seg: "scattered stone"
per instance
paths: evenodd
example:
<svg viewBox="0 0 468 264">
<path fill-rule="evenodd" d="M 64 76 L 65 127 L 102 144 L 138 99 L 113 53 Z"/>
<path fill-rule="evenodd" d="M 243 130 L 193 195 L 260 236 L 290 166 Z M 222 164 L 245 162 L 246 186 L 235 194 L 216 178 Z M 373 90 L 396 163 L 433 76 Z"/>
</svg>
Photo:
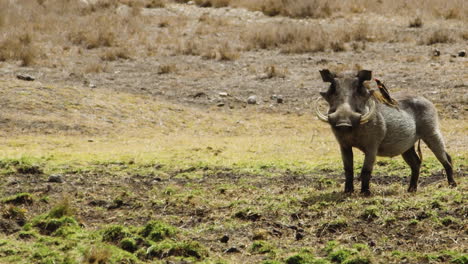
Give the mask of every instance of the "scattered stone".
<svg viewBox="0 0 468 264">
<path fill-rule="evenodd" d="M 253 95 L 251 96 L 249 96 L 247 100 L 247 103 L 250 104 L 256 104 L 257 102 L 257 96 Z"/>
<path fill-rule="evenodd" d="M 95 84 L 91 83 L 90 82 L 89 87 L 93 89 L 97 87 Z"/>
<path fill-rule="evenodd" d="M 434 54 L 432 55 L 436 57 L 441 55 L 441 54 L 440 50 L 436 49 L 434 49 L 432 53 Z"/>
<path fill-rule="evenodd" d="M 464 50 L 462 50 L 458 52 L 458 56 L 461 57 L 465 57 L 466 55 L 466 51 Z"/>
<path fill-rule="evenodd" d="M 63 175 L 59 174 L 52 174 L 54 175 L 50 175 L 48 181 L 48 182 L 52 182 L 61 183 L 65 180 L 63 180 Z"/>
<path fill-rule="evenodd" d="M 283 102 L 283 98 L 280 94 L 278 97 L 277 95 L 276 101 L 278 104 L 282 104 Z"/>
<path fill-rule="evenodd" d="M 33 76 L 25 74 L 18 74 L 16 77 L 21 80 L 28 81 L 33 81 L 36 79 Z"/>
<path fill-rule="evenodd" d="M 103 200 L 93 200 L 89 202 L 88 205 L 93 206 L 106 207 L 108 206 L 108 202 Z"/>
<path fill-rule="evenodd" d="M 206 93 L 202 92 L 198 92 L 193 95 L 192 96 L 193 98 L 208 97 Z"/>
<path fill-rule="evenodd" d="M 241 251 L 235 247 L 231 247 L 231 248 L 225 250 L 224 253 L 240 253 Z"/>
<path fill-rule="evenodd" d="M 223 243 L 227 243 L 229 240 L 230 239 L 229 236 L 225 235 L 218 240 Z"/>
<path fill-rule="evenodd" d="M 221 97 L 227 97 L 229 94 L 226 92 L 221 92 L 217 94 Z"/>
<path fill-rule="evenodd" d="M 302 240 L 304 238 L 304 234 L 300 232 L 296 232 L 295 239 L 298 240 Z"/>
<path fill-rule="evenodd" d="M 222 107 L 226 104 L 222 102 L 221 102 L 217 104 L 218 107 Z"/>
</svg>

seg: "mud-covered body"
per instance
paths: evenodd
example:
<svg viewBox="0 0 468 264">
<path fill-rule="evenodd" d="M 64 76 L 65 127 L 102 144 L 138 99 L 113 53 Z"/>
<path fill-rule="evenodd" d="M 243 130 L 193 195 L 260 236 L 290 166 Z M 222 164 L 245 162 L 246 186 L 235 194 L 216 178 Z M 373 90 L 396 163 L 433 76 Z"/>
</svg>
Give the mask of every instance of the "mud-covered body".
<svg viewBox="0 0 468 264">
<path fill-rule="evenodd" d="M 361 192 L 370 194 L 369 183 L 376 156 L 383 156 L 390 157 L 401 155 L 412 170 L 409 191 L 416 191 L 421 161 L 415 151 L 415 144 L 419 139 L 424 141 L 443 165 L 446 171 L 449 185 L 457 186 L 453 178 L 451 158 L 446 151 L 441 132 L 439 128 L 437 112 L 433 104 L 422 96 L 396 96 L 396 105 L 381 103 L 363 83 L 371 79 L 371 72 L 363 70 L 356 74 L 344 74 L 336 75 L 327 70 L 320 71 L 324 81 L 330 83 L 329 90 L 320 93 L 330 106 L 326 116 L 320 113 L 317 107 L 317 115 L 321 120 L 329 123 L 336 138 L 339 143 L 343 161 L 346 179 L 345 192 L 350 192 L 354 191 L 353 182 L 354 177 L 353 154 L 353 148 L 357 148 L 366 154 L 360 177 L 362 181 Z"/>
</svg>

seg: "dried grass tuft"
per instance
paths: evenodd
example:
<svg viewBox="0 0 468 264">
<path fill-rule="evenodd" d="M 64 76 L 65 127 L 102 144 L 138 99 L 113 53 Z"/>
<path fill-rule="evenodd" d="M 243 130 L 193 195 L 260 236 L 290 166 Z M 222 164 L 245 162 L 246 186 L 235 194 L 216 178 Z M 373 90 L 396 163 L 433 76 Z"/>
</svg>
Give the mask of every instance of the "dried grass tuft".
<svg viewBox="0 0 468 264">
<path fill-rule="evenodd" d="M 32 34 L 28 32 L 10 32 L 0 38 L 0 61 L 5 61 L 9 60 L 16 61 L 20 61 L 20 66 L 27 66 L 32 65 L 39 54 L 39 48 L 33 44 Z"/>
</svg>

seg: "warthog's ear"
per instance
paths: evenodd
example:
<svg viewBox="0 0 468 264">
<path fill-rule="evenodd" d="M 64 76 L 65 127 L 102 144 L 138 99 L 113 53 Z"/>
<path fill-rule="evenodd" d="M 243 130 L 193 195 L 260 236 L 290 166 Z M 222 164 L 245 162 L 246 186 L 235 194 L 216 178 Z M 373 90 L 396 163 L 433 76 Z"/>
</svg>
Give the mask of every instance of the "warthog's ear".
<svg viewBox="0 0 468 264">
<path fill-rule="evenodd" d="M 320 71 L 321 76 L 323 81 L 326 82 L 333 82 L 334 76 L 328 69 L 324 69 Z"/>
<path fill-rule="evenodd" d="M 358 78 L 360 82 L 368 81 L 371 80 L 372 76 L 372 72 L 367 70 L 360 70 L 357 75 Z"/>
</svg>

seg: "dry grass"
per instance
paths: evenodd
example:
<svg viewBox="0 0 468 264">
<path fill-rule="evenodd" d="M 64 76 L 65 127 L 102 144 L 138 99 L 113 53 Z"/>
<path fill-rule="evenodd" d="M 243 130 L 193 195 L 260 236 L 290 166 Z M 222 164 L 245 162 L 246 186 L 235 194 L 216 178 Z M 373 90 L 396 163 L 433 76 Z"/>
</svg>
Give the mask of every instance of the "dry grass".
<svg viewBox="0 0 468 264">
<path fill-rule="evenodd" d="M 177 71 L 177 68 L 175 64 L 163 64 L 165 65 L 161 65 L 158 69 L 158 74 L 166 74 L 173 73 Z"/>
<path fill-rule="evenodd" d="M 201 7 L 216 7 L 214 8 L 226 7 L 229 5 L 230 1 L 228 0 L 195 0 L 195 4 Z"/>
<path fill-rule="evenodd" d="M 434 31 L 425 39 L 421 41 L 422 43 L 427 45 L 431 45 L 439 43 L 450 43 L 454 41 L 454 40 L 449 31 L 443 29 L 439 29 L 439 30 Z"/>
<path fill-rule="evenodd" d="M 421 28 L 423 25 L 422 19 L 420 17 L 416 17 L 415 19 L 410 21 L 409 23 L 409 27 L 416 28 Z"/>
<path fill-rule="evenodd" d="M 85 264 L 101 264 L 108 263 L 111 257 L 111 252 L 108 248 L 100 247 L 92 247 L 85 252 L 82 263 Z"/>
<path fill-rule="evenodd" d="M 260 24 L 251 27 L 245 34 L 244 38 L 246 41 L 247 49 L 273 49 L 278 48 L 285 53 L 299 53 L 324 51 L 327 45 L 327 37 L 321 26 L 317 24 L 301 24 L 276 22 L 278 23 Z"/>
<path fill-rule="evenodd" d="M 393 39 L 393 34 L 384 30 L 379 30 L 376 28 L 371 28 L 367 21 L 361 20 L 358 24 L 343 27 L 339 26 L 325 30 L 323 26 L 317 23 L 310 23 L 304 24 L 293 21 L 270 23 L 264 23 L 253 26 L 243 34 L 247 49 L 279 49 L 284 53 L 295 53 L 318 52 L 324 51 L 328 49 L 338 52 L 346 50 L 345 43 L 352 42 L 362 42 L 383 41 Z"/>
<path fill-rule="evenodd" d="M 13 32 L 9 32 L 11 33 L 0 36 L 0 61 L 6 61 L 8 60 L 19 61 L 21 66 L 28 66 L 34 63 L 35 59 L 40 55 L 40 51 L 38 47 L 33 43 L 32 37 L 30 32 L 18 32 L 20 33 Z"/>
<path fill-rule="evenodd" d="M 229 16 L 219 16 L 206 12 L 201 16 L 193 16 L 181 13 L 176 16 L 165 12 L 163 8 L 173 4 L 169 1 L 159 0 L 141 0 L 137 1 L 117 0 L 82 1 L 50 0 L 46 1 L 1 1 L 0 6 L 0 61 L 18 61 L 23 65 L 40 64 L 58 60 L 65 64 L 72 63 L 76 56 L 102 59 L 108 61 L 146 56 L 167 55 L 193 55 L 215 60 L 236 60 L 242 50 L 265 49 L 278 49 L 285 53 L 299 53 L 332 50 L 337 52 L 346 50 L 348 42 L 353 50 L 362 50 L 353 42 L 380 41 L 405 41 L 382 24 L 376 24 L 367 20 L 365 15 L 371 12 L 387 16 L 400 15 L 407 17 L 411 27 L 422 27 L 422 19 L 429 21 L 434 18 L 457 20 L 465 19 L 467 12 L 466 5 L 460 5 L 460 0 L 452 0 L 443 5 L 437 1 L 431 1 L 423 5 L 416 2 L 382 0 L 376 3 L 366 0 L 343 1 L 269 0 L 198 0 L 194 2 L 200 6 L 223 7 L 228 6 L 245 8 L 249 10 L 261 11 L 269 15 L 278 15 L 297 18 L 307 17 L 318 18 L 326 18 L 330 23 L 319 23 L 315 20 L 305 20 L 285 19 L 280 22 L 276 19 L 258 18 L 264 21 L 245 21 L 233 19 Z M 422 43 L 434 43 L 449 42 L 455 38 L 444 39 L 442 34 L 434 33 L 434 36 Z M 84 49 L 81 54 L 72 53 L 71 46 L 78 46 Z M 348 16 L 360 16 L 360 23 L 350 22 Z M 143 8 L 161 8 L 156 15 Z M 128 47 L 132 47 L 131 55 L 125 51 Z M 347 18 L 336 24 L 336 19 Z M 56 49 L 65 51 L 61 55 Z M 185 3 L 188 1 L 175 1 Z"/>
<path fill-rule="evenodd" d="M 237 1 L 233 1 L 233 6 L 242 7 L 255 11 L 260 11 L 269 16 L 274 16 L 278 15 L 291 17 L 296 18 L 307 18 L 305 17 L 318 18 L 328 17 L 333 13 L 331 6 L 329 5 L 329 1 L 317 0 L 259 0 L 255 1 L 245 0 L 239 0 Z"/>
<path fill-rule="evenodd" d="M 104 51 L 100 56 L 101 60 L 106 61 L 114 61 L 120 59 L 129 59 L 131 58 L 129 49 L 122 47 L 118 48 L 111 48 Z"/>
</svg>

